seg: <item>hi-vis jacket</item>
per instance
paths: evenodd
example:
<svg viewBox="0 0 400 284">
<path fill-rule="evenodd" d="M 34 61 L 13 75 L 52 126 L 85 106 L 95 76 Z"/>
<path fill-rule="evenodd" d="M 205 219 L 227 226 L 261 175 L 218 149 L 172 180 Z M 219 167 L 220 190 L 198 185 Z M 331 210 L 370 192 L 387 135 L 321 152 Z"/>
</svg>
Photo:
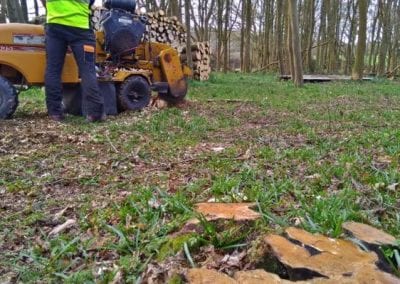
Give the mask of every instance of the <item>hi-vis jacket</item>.
<svg viewBox="0 0 400 284">
<path fill-rule="evenodd" d="M 85 29 L 89 29 L 90 25 L 90 8 L 94 1 L 94 0 L 46 0 L 47 18 L 47 24 L 59 24 L 67 26 Z"/>
</svg>

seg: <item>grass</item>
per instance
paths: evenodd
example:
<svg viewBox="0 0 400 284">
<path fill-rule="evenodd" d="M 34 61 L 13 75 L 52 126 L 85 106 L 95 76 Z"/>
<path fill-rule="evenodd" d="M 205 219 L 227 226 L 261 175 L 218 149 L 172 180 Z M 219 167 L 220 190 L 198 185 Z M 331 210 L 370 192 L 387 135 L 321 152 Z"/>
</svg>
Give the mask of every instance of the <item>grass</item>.
<svg viewBox="0 0 400 284">
<path fill-rule="evenodd" d="M 0 210 L 0 275 L 10 275 L 15 281 L 32 282 L 36 281 L 78 283 L 110 282 L 120 272 L 126 282 L 141 281 L 149 267 L 183 250 L 182 265 L 191 266 L 202 257 L 205 248 L 211 245 L 224 252 L 237 248 L 250 248 L 256 237 L 271 231 L 279 232 L 287 226 L 296 225 L 311 231 L 337 237 L 342 234 L 341 223 L 352 220 L 371 224 L 400 238 L 400 192 L 396 184 L 400 182 L 400 106 L 399 83 L 384 80 L 364 83 L 351 82 L 307 85 L 301 89 L 294 88 L 290 82 L 280 82 L 272 75 L 213 74 L 209 83 L 191 82 L 189 98 L 192 103 L 184 109 L 148 110 L 138 113 L 127 113 L 110 119 L 104 124 L 86 124 L 82 118 L 69 117 L 65 125 L 48 122 L 45 113 L 43 93 L 36 88 L 21 94 L 21 104 L 13 120 L 0 122 L 2 133 L 0 148 L 0 191 L 2 195 Z M 256 202 L 263 219 L 251 224 L 215 224 L 202 220 L 202 231 L 173 240 L 171 236 L 182 229 L 187 220 L 193 217 L 193 204 L 211 199 L 223 202 Z M 49 237 L 50 230 L 68 219 L 77 219 L 78 225 L 56 237 Z M 55 214 L 64 209 L 65 214 L 56 221 Z"/>
</svg>

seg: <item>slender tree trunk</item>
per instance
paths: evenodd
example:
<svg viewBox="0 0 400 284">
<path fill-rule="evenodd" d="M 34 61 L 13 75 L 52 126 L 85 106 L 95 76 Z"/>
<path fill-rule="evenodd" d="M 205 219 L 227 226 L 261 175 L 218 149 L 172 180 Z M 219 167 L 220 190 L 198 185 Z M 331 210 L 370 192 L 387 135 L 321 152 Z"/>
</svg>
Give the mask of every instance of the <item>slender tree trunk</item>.
<svg viewBox="0 0 400 284">
<path fill-rule="evenodd" d="M 240 46 L 240 55 L 241 71 L 244 72 L 245 68 L 244 60 L 244 56 L 245 50 L 244 52 L 245 46 L 245 24 L 246 6 L 246 1 L 248 0 L 242 0 L 241 23 L 241 27 Z"/>
<path fill-rule="evenodd" d="M 7 1 L 5 0 L 0 0 L 0 23 L 6 23 L 7 6 Z"/>
<path fill-rule="evenodd" d="M 318 67 L 321 71 L 326 69 L 325 61 L 326 57 L 326 41 L 328 40 L 326 30 L 326 21 L 327 9 L 327 4 L 326 0 L 321 0 L 320 16 L 319 25 L 318 37 L 319 45 L 317 52 L 317 57 Z"/>
<path fill-rule="evenodd" d="M 305 55 L 305 65 L 307 69 L 309 72 L 313 72 L 312 55 L 312 49 L 314 32 L 315 24 L 315 0 L 306 0 L 304 14 L 303 18 L 305 23 L 304 34 L 304 41 L 302 42 L 306 43 L 307 49 Z"/>
<path fill-rule="evenodd" d="M 35 17 L 38 17 L 39 15 L 39 7 L 38 0 L 34 0 L 34 5 Z"/>
<path fill-rule="evenodd" d="M 246 10 L 245 15 L 246 13 L 245 20 L 246 25 L 245 32 L 245 43 L 244 62 L 244 72 L 247 73 L 251 72 L 251 37 L 252 17 L 252 1 L 250 0 L 245 0 L 246 4 L 245 9 Z"/>
<path fill-rule="evenodd" d="M 379 15 L 379 6 L 378 4 L 376 15 L 373 20 L 372 27 L 372 32 L 370 42 L 371 40 L 371 46 L 369 54 L 368 65 L 369 72 L 373 72 L 373 56 L 375 52 L 376 40 L 376 34 L 380 35 L 379 34 L 379 30 L 377 33 L 377 26 Z"/>
<path fill-rule="evenodd" d="M 226 0 L 225 18 L 224 31 L 223 47 L 224 53 L 224 62 L 223 69 L 224 73 L 227 73 L 229 68 L 229 48 L 228 44 L 229 38 L 230 15 L 231 12 L 230 7 L 231 7 L 230 2 L 229 0 Z"/>
<path fill-rule="evenodd" d="M 276 18 L 275 43 L 275 48 L 276 58 L 278 62 L 279 66 L 279 71 L 280 75 L 284 75 L 285 71 L 284 70 L 283 49 L 283 0 L 277 0 L 276 4 L 277 6 Z"/>
<path fill-rule="evenodd" d="M 363 76 L 366 45 L 367 18 L 368 6 L 368 0 L 359 0 L 358 3 L 359 19 L 358 42 L 356 54 L 355 63 L 353 68 L 352 77 L 353 80 L 362 80 Z"/>
<path fill-rule="evenodd" d="M 13 0 L 7 0 L 7 15 L 9 19 L 10 22 L 13 23 L 23 22 L 22 9 L 20 4 L 19 1 Z"/>
<path fill-rule="evenodd" d="M 301 43 L 299 33 L 299 28 L 297 8 L 297 0 L 289 0 L 288 3 L 289 14 L 290 16 L 289 22 L 291 33 L 291 37 L 292 41 L 291 41 L 293 53 L 292 54 L 294 69 L 292 74 L 292 78 L 294 82 L 295 86 L 300 87 L 303 85 L 303 68 L 302 64 Z"/>
<path fill-rule="evenodd" d="M 382 40 L 379 54 L 378 71 L 378 76 L 382 76 L 386 74 L 386 67 L 388 48 L 389 46 L 391 29 L 390 24 L 390 13 L 392 0 L 387 0 L 384 6 L 383 7 L 381 17 L 382 15 L 382 28 L 383 26 Z"/>
<path fill-rule="evenodd" d="M 269 40 L 270 42 L 271 19 L 272 15 L 270 13 L 271 7 L 270 9 L 271 4 L 271 0 L 264 0 L 264 37 L 263 42 L 264 40 L 263 49 L 263 54 L 262 59 L 263 57 L 262 65 L 266 67 L 269 63 L 270 51 L 270 45 Z"/>
<path fill-rule="evenodd" d="M 216 70 L 219 71 L 220 71 L 221 67 L 222 43 L 222 36 L 223 22 L 222 17 L 223 19 L 223 0 L 217 0 L 217 41 L 216 60 Z"/>
<path fill-rule="evenodd" d="M 28 9 L 27 4 L 27 0 L 20 0 L 21 5 L 21 9 L 22 17 L 23 20 L 26 24 L 29 20 Z"/>
<path fill-rule="evenodd" d="M 396 76 L 397 71 L 396 67 L 398 66 L 399 48 L 400 36 L 400 29 L 399 31 L 400 25 L 400 10 L 399 12 L 400 6 L 400 1 L 397 1 L 393 10 L 393 14 L 394 18 L 392 21 L 394 28 L 394 32 L 391 49 L 390 66 L 390 68 L 389 72 L 392 76 Z"/>
<path fill-rule="evenodd" d="M 185 0 L 185 12 L 186 32 L 186 38 L 187 36 L 186 43 L 186 49 L 187 61 L 190 68 L 192 68 L 192 61 L 191 42 L 191 27 L 190 4 L 191 6 L 190 0 Z"/>
</svg>

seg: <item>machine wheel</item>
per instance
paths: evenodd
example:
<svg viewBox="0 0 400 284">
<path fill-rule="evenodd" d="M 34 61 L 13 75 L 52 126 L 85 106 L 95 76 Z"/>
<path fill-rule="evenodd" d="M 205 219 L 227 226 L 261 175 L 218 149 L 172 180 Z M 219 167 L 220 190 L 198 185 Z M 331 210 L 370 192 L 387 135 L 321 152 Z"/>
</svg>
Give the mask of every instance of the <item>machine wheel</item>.
<svg viewBox="0 0 400 284">
<path fill-rule="evenodd" d="M 80 88 L 80 84 L 64 84 L 63 87 L 63 108 L 64 112 L 70 114 L 78 116 L 82 115 L 83 110 L 82 109 L 82 97 Z"/>
<path fill-rule="evenodd" d="M 16 90 L 12 84 L 5 78 L 0 76 L 0 119 L 9 119 L 14 113 L 18 105 L 18 95 Z"/>
<path fill-rule="evenodd" d="M 131 76 L 120 86 L 119 99 L 120 106 L 123 111 L 130 110 L 140 110 L 148 106 L 150 102 L 151 98 L 151 91 L 150 86 L 147 80 L 140 76 Z"/>
</svg>

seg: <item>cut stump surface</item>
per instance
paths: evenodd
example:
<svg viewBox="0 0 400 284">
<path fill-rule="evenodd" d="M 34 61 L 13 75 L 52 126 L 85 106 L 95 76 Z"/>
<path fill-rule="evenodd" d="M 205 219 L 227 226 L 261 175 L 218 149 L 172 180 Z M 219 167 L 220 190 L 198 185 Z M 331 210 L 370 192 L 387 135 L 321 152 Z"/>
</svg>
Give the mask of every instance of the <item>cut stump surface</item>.
<svg viewBox="0 0 400 284">
<path fill-rule="evenodd" d="M 253 221 L 258 219 L 262 216 L 250 208 L 257 205 L 254 203 L 200 203 L 196 205 L 196 212 L 201 214 L 205 216 L 205 218 L 209 221 L 223 219 L 228 219 L 226 220 L 232 219 L 236 221 Z"/>
<path fill-rule="evenodd" d="M 357 239 L 365 243 L 373 245 L 381 246 L 383 245 L 396 246 L 396 240 L 393 236 L 375 228 L 368 225 L 354 222 L 347 222 L 342 225 L 343 229 L 348 233 Z"/>
</svg>

